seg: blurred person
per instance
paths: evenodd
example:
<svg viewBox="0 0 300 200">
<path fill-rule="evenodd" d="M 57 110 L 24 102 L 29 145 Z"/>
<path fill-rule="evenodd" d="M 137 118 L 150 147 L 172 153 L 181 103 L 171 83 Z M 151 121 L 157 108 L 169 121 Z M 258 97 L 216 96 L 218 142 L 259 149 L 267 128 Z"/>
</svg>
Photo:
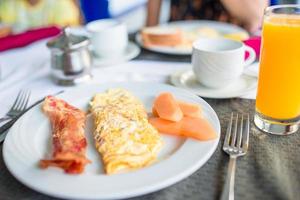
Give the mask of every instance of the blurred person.
<svg viewBox="0 0 300 200">
<path fill-rule="evenodd" d="M 79 0 L 84 18 L 85 23 L 100 19 L 110 18 L 109 7 L 109 0 Z"/>
<path fill-rule="evenodd" d="M 11 26 L 15 32 L 23 31 L 29 28 L 36 27 L 51 25 L 65 26 L 72 25 L 80 25 L 80 11 L 76 0 L 0 0 L 0 23 Z"/>
<path fill-rule="evenodd" d="M 171 4 L 170 21 L 185 20 L 203 19 L 210 20 L 214 20 L 218 21 L 227 22 L 239 25 L 243 27 L 250 32 L 254 32 L 260 28 L 262 21 L 264 10 L 269 4 L 269 0 L 171 0 Z M 148 10 L 146 26 L 154 26 L 158 24 L 159 15 L 160 15 L 161 0 L 148 0 Z"/>
</svg>

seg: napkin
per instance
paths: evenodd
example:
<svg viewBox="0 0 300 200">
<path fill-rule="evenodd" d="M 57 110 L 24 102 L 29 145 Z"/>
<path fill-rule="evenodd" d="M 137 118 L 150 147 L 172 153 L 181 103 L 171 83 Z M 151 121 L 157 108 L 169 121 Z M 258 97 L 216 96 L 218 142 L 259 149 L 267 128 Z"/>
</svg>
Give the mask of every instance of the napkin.
<svg viewBox="0 0 300 200">
<path fill-rule="evenodd" d="M 36 41 L 50 37 L 57 35 L 60 33 L 60 28 L 59 28 L 55 26 L 51 26 L 49 27 L 45 27 L 34 29 L 29 30 L 25 32 L 18 34 L 11 35 L 1 38 L 0 39 L 0 52 L 3 51 L 15 48 L 23 47 Z"/>
<path fill-rule="evenodd" d="M 261 37 L 259 36 L 256 36 L 252 37 L 242 42 L 245 42 L 243 43 L 253 48 L 256 54 L 256 59 L 258 60 L 260 56 L 260 51 L 261 41 Z M 249 56 L 247 52 L 246 54 L 246 59 Z"/>
</svg>

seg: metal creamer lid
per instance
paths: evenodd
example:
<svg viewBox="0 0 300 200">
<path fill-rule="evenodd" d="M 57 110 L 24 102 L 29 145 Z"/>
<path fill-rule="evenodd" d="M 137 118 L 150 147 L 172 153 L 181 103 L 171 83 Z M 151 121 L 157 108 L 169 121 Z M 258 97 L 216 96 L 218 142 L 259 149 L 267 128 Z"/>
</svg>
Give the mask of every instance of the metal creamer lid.
<svg viewBox="0 0 300 200">
<path fill-rule="evenodd" d="M 87 47 L 90 43 L 88 37 L 71 34 L 70 29 L 71 28 L 67 27 L 65 28 L 64 28 L 61 34 L 57 37 L 47 42 L 47 47 L 49 47 L 51 49 L 57 49 L 63 51 L 70 51 L 78 49 L 83 47 Z"/>
</svg>

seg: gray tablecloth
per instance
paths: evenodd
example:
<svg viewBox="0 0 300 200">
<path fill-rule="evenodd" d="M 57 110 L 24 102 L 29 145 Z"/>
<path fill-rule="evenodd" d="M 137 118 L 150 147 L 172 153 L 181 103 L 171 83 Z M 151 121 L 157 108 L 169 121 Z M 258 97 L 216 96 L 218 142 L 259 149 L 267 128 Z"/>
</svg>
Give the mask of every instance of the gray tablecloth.
<svg viewBox="0 0 300 200">
<path fill-rule="evenodd" d="M 252 122 L 251 127 L 250 144 L 249 151 L 247 155 L 237 160 L 237 165 L 235 195 L 236 199 L 250 200 L 254 199 L 271 200 L 295 200 L 300 199 L 300 132 L 284 137 L 274 136 L 263 133 L 256 129 Z M 215 109 L 221 122 L 222 132 L 220 142 L 216 151 L 210 160 L 201 168 L 192 175 L 184 180 L 174 185 L 160 191 L 147 195 L 134 198 L 131 200 L 205 200 L 218 199 L 222 190 L 223 185 L 227 170 L 228 156 L 222 152 L 221 147 L 228 121 L 231 112 L 248 113 L 253 117 L 255 102 L 252 100 L 236 99 L 224 100 L 218 100 L 206 99 L 211 106 Z M 2 154 L 2 144 L 0 147 L 0 200 L 42 200 L 55 199 L 41 194 L 40 194 L 26 187 L 20 183 L 9 173 L 4 164 Z M 163 56 L 143 50 L 138 59 L 180 61 L 189 61 L 190 57 L 167 56 Z"/>
</svg>

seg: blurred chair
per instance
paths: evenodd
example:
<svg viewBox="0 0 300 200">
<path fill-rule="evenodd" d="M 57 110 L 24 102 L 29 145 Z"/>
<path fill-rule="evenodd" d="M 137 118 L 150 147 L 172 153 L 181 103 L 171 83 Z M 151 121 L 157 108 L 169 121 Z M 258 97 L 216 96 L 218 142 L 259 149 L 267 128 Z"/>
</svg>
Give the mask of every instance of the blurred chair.
<svg viewBox="0 0 300 200">
<path fill-rule="evenodd" d="M 131 33 L 135 32 L 139 30 L 143 27 L 145 26 L 147 9 L 147 0 L 109 0 L 109 11 L 112 18 L 116 18 L 124 22 L 127 26 L 129 33 Z M 164 23 L 168 21 L 169 20 L 170 12 L 170 0 L 162 0 L 161 12 L 160 19 L 160 23 Z"/>
<path fill-rule="evenodd" d="M 127 25 L 128 32 L 133 33 L 131 32 L 135 32 L 144 26 L 145 21 L 146 17 L 146 8 L 147 0 L 109 0 L 109 11 L 111 15 L 111 17 L 119 20 L 123 22 Z"/>
<path fill-rule="evenodd" d="M 272 5 L 285 4 L 300 4 L 300 0 L 270 0 L 270 4 Z"/>
</svg>

